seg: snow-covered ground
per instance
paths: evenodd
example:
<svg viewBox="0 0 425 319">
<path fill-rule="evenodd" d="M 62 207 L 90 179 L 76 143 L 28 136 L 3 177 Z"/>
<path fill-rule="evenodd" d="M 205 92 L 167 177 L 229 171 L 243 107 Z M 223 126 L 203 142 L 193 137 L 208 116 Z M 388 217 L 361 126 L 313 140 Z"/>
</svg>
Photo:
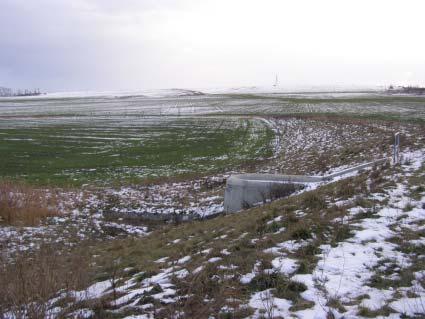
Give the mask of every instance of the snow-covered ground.
<svg viewBox="0 0 425 319">
<path fill-rule="evenodd" d="M 247 87 L 249 88 L 234 88 L 198 90 L 173 89 L 163 90 L 116 92 L 66 92 L 52 93 L 35 97 L 0 98 L 1 117 L 6 116 L 33 116 L 41 113 L 51 115 L 55 114 L 68 115 L 96 115 L 115 116 L 119 115 L 156 116 L 197 116 L 211 114 L 271 114 L 318 113 L 339 113 L 356 115 L 387 114 L 394 116 L 424 118 L 424 97 L 392 97 L 373 89 L 344 90 L 344 89 L 308 88 L 295 90 L 276 88 Z"/>
<path fill-rule="evenodd" d="M 260 274 L 281 274 L 286 280 L 304 285 L 300 295 L 308 304 L 303 309 L 294 310 L 292 300 L 274 296 L 275 290 L 269 289 L 253 292 L 245 302 L 239 301 L 238 310 L 228 306 L 222 306 L 222 314 L 243 309 L 252 309 L 249 318 L 329 318 L 359 318 L 368 317 L 391 318 L 420 317 L 425 313 L 424 256 L 404 250 L 405 245 L 425 248 L 425 238 L 423 234 L 425 218 L 425 191 L 421 191 L 416 199 L 410 195 L 413 190 L 408 178 L 424 176 L 425 149 L 411 151 L 405 150 L 401 155 L 401 164 L 392 176 L 385 176 L 390 186 L 380 191 L 371 191 L 366 199 L 374 203 L 373 212 L 358 204 L 358 195 L 342 200 L 336 198 L 326 204 L 348 207 L 347 214 L 338 222 L 351 227 L 351 235 L 331 245 L 325 244 L 318 247 L 316 267 L 309 273 L 299 273 L 300 261 L 295 257 L 298 250 L 308 246 L 314 238 L 283 241 L 263 249 L 264 253 L 272 256 L 269 269 L 261 269 L 259 259 L 250 273 L 240 273 L 236 264 L 221 264 L 225 258 L 230 258 L 233 254 L 226 248 L 212 255 L 212 249 L 205 249 L 195 254 L 182 256 L 174 261 L 169 255 L 154 261 L 159 267 L 159 271 L 152 274 L 141 272 L 132 275 L 123 280 L 117 278 L 96 283 L 82 291 L 66 291 L 51 301 L 50 315 L 53 319 L 72 305 L 71 317 L 90 317 L 94 315 L 93 309 L 87 308 L 87 301 L 107 297 L 107 304 L 118 317 L 130 309 L 138 313 L 125 318 L 153 318 L 158 310 L 154 304 L 159 303 L 164 307 L 180 304 L 190 295 L 181 295 L 179 282 L 195 276 L 207 267 L 214 267 L 231 275 L 215 275 L 217 282 L 238 279 L 242 285 L 248 286 Z M 64 308 L 58 306 L 57 300 L 65 297 L 76 300 Z M 269 225 L 281 222 L 286 216 L 279 215 L 265 223 Z M 183 239 L 179 238 L 168 242 L 170 248 L 181 243 Z M 301 219 L 308 213 L 298 209 L 295 214 Z M 406 233 L 415 233 L 417 238 L 410 240 Z M 224 234 L 215 239 L 226 241 L 228 235 Z M 182 313 L 176 309 L 175 317 L 185 317 Z M 286 232 L 285 228 L 281 228 L 275 234 Z M 253 245 L 263 238 L 252 239 Z M 13 318 L 12 314 L 5 313 L 5 318 Z M 83 306 L 80 310 L 77 305 L 84 301 Z M 243 238 L 247 232 L 238 237 Z"/>
<path fill-rule="evenodd" d="M 314 307 L 296 312 L 290 311 L 291 301 L 275 298 L 267 291 L 258 292 L 252 295 L 249 305 L 257 310 L 253 318 L 260 318 L 261 311 L 266 311 L 267 304 L 265 298 L 269 298 L 268 302 L 274 302 L 274 316 L 304 318 L 329 318 L 329 312 L 336 318 L 360 318 L 359 309 L 364 308 L 372 312 L 380 310 L 384 307 L 389 307 L 393 313 L 387 318 L 399 318 L 403 315 L 410 317 L 418 316 L 418 318 L 425 314 L 424 268 L 418 271 L 410 270 L 418 257 L 423 260 L 424 256 L 410 255 L 401 251 L 399 246 L 391 240 L 405 231 L 422 231 L 425 218 L 425 192 L 422 192 L 422 198 L 414 201 L 409 194 L 408 181 L 404 180 L 425 164 L 425 149 L 403 153 L 403 164 L 399 173 L 392 178 L 397 181 L 395 186 L 383 193 L 371 193 L 371 199 L 379 202 L 376 213 L 373 217 L 363 219 L 350 224 L 356 228 L 351 237 L 335 246 L 325 245 L 320 247 L 321 253 L 316 256 L 319 258 L 317 266 L 311 274 L 293 274 L 297 268 L 296 261 L 286 256 L 288 252 L 299 249 L 303 244 L 292 241 L 283 242 L 274 247 L 268 248 L 267 252 L 279 256 L 272 261 L 273 271 L 282 273 L 293 281 L 303 283 L 307 288 L 300 296 L 314 303 Z M 379 273 L 385 273 L 386 270 L 390 273 L 384 279 L 396 281 L 387 288 L 370 287 L 371 279 Z M 414 278 L 404 286 L 398 288 L 396 283 L 403 271 L 411 271 Z M 328 306 L 331 300 L 337 300 L 343 304 L 348 304 L 354 300 L 361 301 L 353 306 L 345 306 L 345 312 Z M 353 206 L 345 219 L 346 224 L 359 213 L 365 212 L 366 208 Z M 407 244 L 419 247 L 425 247 L 425 236 Z M 244 276 L 252 279 L 255 274 L 255 269 L 253 274 Z M 352 198 L 347 201 L 354 202 L 356 198 Z M 250 281 L 243 279 L 244 284 Z M 405 211 L 408 204 L 410 209 Z"/>
<path fill-rule="evenodd" d="M 384 318 L 399 318 L 424 313 L 424 279 L 425 267 L 421 268 L 424 241 L 425 195 L 423 191 L 420 198 L 412 198 L 407 177 L 417 175 L 425 159 L 425 150 L 415 142 L 423 138 L 414 124 L 390 124 L 378 121 L 365 122 L 288 118 L 278 115 L 302 112 L 385 113 L 424 117 L 422 102 L 378 101 L 347 102 L 338 98 L 375 98 L 372 93 L 289 93 L 239 89 L 204 95 L 194 91 L 174 90 L 164 92 L 127 92 L 120 95 L 103 92 L 97 95 L 77 93 L 69 99 L 85 96 L 80 102 L 72 100 L 76 107 L 71 113 L 67 108 L 69 101 L 60 102 L 66 95 L 52 95 L 48 103 L 41 97 L 22 105 L 23 99 L 4 99 L 0 101 L 0 124 L 8 127 L 14 121 L 25 128 L 25 118 L 35 122 L 44 120 L 35 118 L 42 112 L 53 112 L 56 123 L 72 120 L 73 111 L 88 115 L 93 112 L 101 116 L 121 116 L 146 114 L 173 116 L 177 115 L 196 116 L 215 113 L 215 116 L 249 114 L 256 118 L 262 113 L 261 122 L 274 131 L 272 158 L 259 158 L 262 162 L 255 166 L 242 166 L 237 173 L 253 170 L 264 173 L 307 174 L 328 174 L 367 161 L 389 155 L 392 133 L 397 130 L 415 147 L 403 146 L 402 164 L 394 176 L 386 176 L 394 185 L 372 192 L 367 200 L 373 203 L 373 212 L 357 203 L 357 198 L 326 198 L 327 206 L 350 207 L 341 219 L 342 226 L 351 225 L 351 236 L 336 243 L 320 245 L 315 255 L 317 262 L 310 273 L 299 273 L 301 265 L 295 253 L 310 246 L 314 238 L 263 242 L 264 237 L 249 238 L 249 247 L 262 243 L 258 254 L 270 257 L 269 269 L 263 269 L 259 259 L 249 272 L 240 272 L 241 265 L 228 261 L 234 253 L 229 244 L 236 241 L 227 233 L 217 235 L 199 243 L 203 248 L 198 251 L 183 246 L 190 238 L 171 238 L 164 246 L 174 250 L 172 254 L 157 256 L 153 262 L 159 269 L 153 272 L 125 268 L 121 272 L 122 278 L 103 280 L 79 291 L 61 291 L 48 304 L 51 318 L 66 316 L 77 318 L 91 318 L 96 312 L 91 302 L 100 298 L 108 310 L 118 316 L 132 318 L 154 318 L 158 308 L 174 309 L 173 317 L 180 318 L 178 307 L 192 295 L 182 291 L 182 285 L 209 270 L 213 282 L 243 285 L 244 292 L 258 274 L 278 274 L 305 287 L 300 294 L 306 304 L 303 309 L 294 309 L 294 301 L 276 296 L 272 289 L 250 292 L 236 301 L 237 306 L 227 304 L 231 297 L 223 301 L 222 315 L 245 309 L 252 311 L 247 317 L 256 318 L 270 314 L 287 318 L 356 318 L 372 314 Z M 0 253 L 12 259 L 16 252 L 36 251 L 41 244 L 54 243 L 69 247 L 77 246 L 85 241 L 103 242 L 120 238 L 149 239 L 156 228 L 138 218 L 142 215 L 189 215 L 203 217 L 222 212 L 223 206 L 223 189 L 227 176 L 234 172 L 229 170 L 222 173 L 189 180 L 97 189 L 88 186 L 76 191 L 62 191 L 63 207 L 60 216 L 47 218 L 37 227 L 0 226 Z M 280 224 L 284 218 L 280 215 L 266 221 L 266 226 L 273 227 L 272 236 L 285 235 L 289 228 Z M 294 97 L 312 99 L 336 99 L 325 103 L 304 101 L 298 104 L 290 100 Z M 298 209 L 294 214 L 301 219 L 309 213 Z M 253 98 L 238 98 L 233 95 L 251 93 Z M 13 318 L 13 313 L 5 312 L 5 318 Z M 405 245 L 412 248 L 414 253 L 406 252 Z M 218 251 L 211 243 L 220 243 Z M 405 233 L 415 233 L 411 240 Z M 69 111 L 63 118 L 57 114 Z M 406 281 L 404 271 L 411 274 Z M 238 235 L 241 241 L 246 232 Z M 207 304 L 212 300 L 205 298 Z"/>
<path fill-rule="evenodd" d="M 380 93 L 384 88 L 377 86 L 366 87 L 360 86 L 318 86 L 314 87 L 302 86 L 287 87 L 261 86 L 248 86 L 246 87 L 228 87 L 206 88 L 180 88 L 162 89 L 140 90 L 103 91 L 69 91 L 47 92 L 38 96 L 6 97 L 0 97 L 0 99 L 34 99 L 57 98 L 75 98 L 98 97 L 130 97 L 134 96 L 147 97 L 176 97 L 196 95 L 207 94 L 222 94 L 243 93 L 247 94 L 264 93 L 297 94 L 302 94 L 306 93 L 319 95 L 323 93 L 328 94 L 333 94 L 336 96 L 366 94 L 373 92 Z"/>
<path fill-rule="evenodd" d="M 97 189 L 93 189 L 88 186 L 77 192 L 62 192 L 63 207 L 62 216 L 47 219 L 42 225 L 35 227 L 0 227 L 0 243 L 3 253 L 37 248 L 41 242 L 55 242 L 73 245 L 72 235 L 76 233 L 79 240 L 117 236 L 135 235 L 140 236 L 149 232 L 144 223 L 136 219 L 141 216 L 166 214 L 204 217 L 222 212 L 225 181 L 232 171 L 222 174 L 178 182 L 168 182 L 146 185 L 135 185 Z M 272 140 L 274 152 L 273 157 L 260 165 L 257 170 L 263 173 L 307 174 L 330 174 L 333 170 L 346 168 L 373 159 L 380 158 L 388 154 L 379 149 L 379 141 L 386 136 L 391 128 L 384 125 L 371 123 L 367 126 L 353 123 L 342 123 L 336 124 L 331 121 L 320 121 L 293 119 L 259 118 L 273 129 L 275 136 Z M 368 149 L 355 154 L 350 154 L 348 164 L 338 163 L 339 153 L 349 145 L 361 145 L 367 143 L 375 144 L 377 149 Z M 404 136 L 409 137 L 413 134 L 407 126 L 399 130 Z M 326 158 L 332 162 L 336 162 L 337 167 L 326 166 Z M 237 173 L 246 171 L 243 167 Z M 303 161 L 297 160 L 302 156 Z M 317 165 L 318 160 L 321 164 Z"/>
</svg>

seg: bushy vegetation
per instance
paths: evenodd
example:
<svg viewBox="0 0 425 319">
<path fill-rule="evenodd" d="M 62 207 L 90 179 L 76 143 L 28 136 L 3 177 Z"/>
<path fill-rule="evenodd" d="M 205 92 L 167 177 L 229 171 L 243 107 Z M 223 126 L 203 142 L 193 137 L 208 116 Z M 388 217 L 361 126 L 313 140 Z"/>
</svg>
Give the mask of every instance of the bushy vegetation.
<svg viewBox="0 0 425 319">
<path fill-rule="evenodd" d="M 47 191 L 40 190 L 25 184 L 19 184 L 15 182 L 8 181 L 0 181 L 0 224 L 12 225 L 31 226 L 35 225 L 42 219 L 51 216 L 55 216 L 59 214 L 57 206 L 57 202 L 55 194 L 48 193 Z"/>
</svg>

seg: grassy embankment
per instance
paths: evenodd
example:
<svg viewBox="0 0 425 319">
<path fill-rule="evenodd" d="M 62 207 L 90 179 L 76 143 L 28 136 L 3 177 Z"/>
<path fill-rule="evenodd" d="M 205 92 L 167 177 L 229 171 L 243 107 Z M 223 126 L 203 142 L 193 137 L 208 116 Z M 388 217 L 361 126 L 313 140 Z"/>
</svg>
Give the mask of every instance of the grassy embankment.
<svg viewBox="0 0 425 319">
<path fill-rule="evenodd" d="M 398 173 L 399 169 L 385 165 L 346 180 L 328 185 L 319 189 L 236 214 L 227 215 L 210 220 L 176 225 L 164 225 L 146 237 L 138 239 L 132 238 L 110 241 L 100 244 L 84 243 L 84 267 L 72 267 L 80 252 L 79 248 L 59 267 L 48 267 L 54 281 L 42 291 L 47 295 L 33 294 L 31 288 L 45 277 L 36 275 L 33 280 L 21 282 L 15 268 L 7 268 L 8 274 L 1 278 L 8 278 L 8 292 L 17 294 L 16 300 L 6 294 L 3 303 L 13 307 L 13 302 L 36 301 L 43 310 L 43 300 L 53 297 L 58 288 L 82 288 L 81 282 L 64 280 L 58 275 L 68 271 L 71 275 L 67 278 L 83 279 L 87 286 L 89 281 L 112 280 L 117 288 L 127 279 L 136 276 L 136 282 L 160 272 L 165 265 L 154 261 L 166 256 L 176 267 L 178 259 L 188 255 L 193 257 L 185 266 L 190 272 L 201 265 L 204 269 L 183 279 L 174 278 L 173 282 L 182 298 L 176 303 L 164 305 L 150 297 L 150 293 L 143 294 L 139 304 L 153 303 L 159 318 L 165 318 L 178 309 L 184 311 L 187 318 L 200 318 L 216 315 L 222 318 L 242 318 L 251 312 L 250 308 L 236 308 L 239 304 L 245 303 L 253 292 L 271 288 L 274 296 L 292 301 L 291 312 L 312 307 L 312 303 L 299 295 L 307 288 L 303 285 L 292 281 L 284 275 L 262 271 L 270 268 L 273 255 L 264 251 L 280 243 L 290 240 L 309 243 L 295 250 L 286 252 L 287 257 L 297 260 L 297 274 L 309 274 L 316 267 L 321 245 L 328 244 L 334 247 L 340 242 L 350 238 L 358 222 L 364 219 L 373 218 L 377 208 L 386 203 L 370 198 L 369 194 L 384 192 L 396 185 L 390 176 Z M 425 266 L 419 259 L 424 253 L 422 245 L 413 252 L 408 240 L 420 238 L 423 232 L 400 231 L 392 240 L 398 243 L 403 252 L 417 254 L 419 261 L 403 271 L 402 276 L 389 282 L 386 278 L 387 273 L 380 275 L 378 266 L 370 284 L 376 287 L 403 287 L 415 271 L 422 270 Z M 117 318 L 127 315 L 140 313 L 137 307 L 129 307 L 118 313 L 113 312 L 114 306 L 110 304 L 111 300 L 120 296 L 119 292 L 112 292 L 98 300 L 80 302 L 66 310 L 88 307 L 94 310 L 97 318 Z M 424 183 L 425 167 L 407 179 L 412 196 L 419 196 Z M 258 268 L 257 276 L 247 286 L 238 281 L 241 275 L 251 272 L 256 263 Z M 345 305 L 329 296 L 327 304 L 323 306 L 330 310 L 334 308 L 344 311 Z M 362 207 L 363 211 L 351 219 L 346 219 L 350 207 Z M 223 304 L 238 309 L 227 313 L 221 311 Z M 387 314 L 391 311 L 387 306 L 372 314 Z M 220 257 L 220 261 L 212 264 L 206 261 L 213 257 Z M 29 287 L 25 295 L 21 296 L 21 284 Z M 335 205 L 337 201 L 355 198 L 345 204 Z M 370 315 L 367 309 L 359 308 L 362 315 Z M 50 249 L 46 249 L 36 256 L 44 256 Z M 32 272 L 44 272 L 37 265 Z M 58 258 L 57 252 L 50 250 L 53 258 Z M 44 266 L 45 257 L 38 262 Z M 231 254 L 222 254 L 224 249 Z M 407 215 L 409 208 L 405 207 Z"/>
</svg>

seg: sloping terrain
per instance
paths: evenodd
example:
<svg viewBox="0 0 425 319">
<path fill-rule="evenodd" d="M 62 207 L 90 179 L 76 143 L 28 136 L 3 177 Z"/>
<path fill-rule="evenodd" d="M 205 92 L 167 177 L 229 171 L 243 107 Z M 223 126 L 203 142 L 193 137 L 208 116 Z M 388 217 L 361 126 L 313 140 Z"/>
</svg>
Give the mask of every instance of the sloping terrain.
<svg viewBox="0 0 425 319">
<path fill-rule="evenodd" d="M 421 318 L 425 312 L 424 246 L 425 196 L 425 136 L 421 116 L 422 100 L 374 98 L 359 101 L 359 108 L 371 103 L 364 112 L 374 117 L 348 116 L 352 112 L 334 107 L 334 103 L 349 103 L 352 108 L 354 101 L 305 101 L 295 97 L 264 96 L 272 111 L 266 112 L 261 95 L 209 97 L 216 100 L 218 113 L 211 118 L 217 121 L 223 114 L 245 112 L 231 123 L 256 123 L 253 130 L 245 130 L 250 124 L 234 125 L 235 129 L 252 133 L 241 134 L 239 149 L 247 149 L 246 156 L 209 173 L 151 179 L 138 183 L 83 184 L 80 188 L 59 185 L 29 184 L 6 180 L 0 186 L 0 243 L 1 247 L 0 272 L 0 317 L 9 318 L 346 318 Z M 148 220 L 139 218 L 145 214 L 164 215 L 171 214 L 203 217 L 221 212 L 225 179 L 232 172 L 257 172 L 299 174 L 324 174 L 377 158 L 390 156 L 393 134 L 401 131 L 402 147 L 400 165 L 388 163 L 355 173 L 350 177 L 258 207 L 234 214 L 187 222 Z M 20 109 L 21 114 L 4 113 L 3 129 L 8 131 L 17 118 L 28 117 L 37 122 L 37 116 L 29 114 L 41 106 L 36 99 L 35 106 Z M 298 116 L 286 105 L 290 98 L 300 107 Z M 311 102 L 316 114 L 306 114 L 302 110 Z M 183 104 L 192 102 L 202 95 L 178 100 Z M 7 141 L 2 144 L 13 150 L 14 141 Z M 81 112 L 86 106 L 87 100 L 81 99 Z M 396 105 L 406 102 L 405 112 Z M 257 154 L 256 143 L 265 148 Z M 105 131 L 96 137 L 108 137 Z M 27 213 L 37 211 L 37 217 Z M 414 112 L 416 119 L 408 119 Z M 210 119 L 202 115 L 202 122 Z"/>
<path fill-rule="evenodd" d="M 356 176 L 262 207 L 205 221 L 164 226 L 141 239 L 119 239 L 90 247 L 90 267 L 100 281 L 79 291 L 65 290 L 49 301 L 47 312 L 56 315 L 107 317 L 154 318 L 186 317 L 195 318 L 211 317 L 236 318 L 254 317 L 287 318 L 338 317 L 353 318 L 378 316 L 396 318 L 403 315 L 420 317 L 424 310 L 424 242 L 423 224 L 425 220 L 425 193 L 423 188 L 425 176 L 425 149 L 404 153 L 401 165 L 394 167 L 388 164 L 361 173 Z"/>
</svg>

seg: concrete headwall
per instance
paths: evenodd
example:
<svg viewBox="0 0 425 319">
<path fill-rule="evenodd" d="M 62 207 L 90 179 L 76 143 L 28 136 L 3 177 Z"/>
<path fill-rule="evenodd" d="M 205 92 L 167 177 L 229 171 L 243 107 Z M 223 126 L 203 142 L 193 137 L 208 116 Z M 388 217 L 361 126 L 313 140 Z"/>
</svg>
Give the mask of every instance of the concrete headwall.
<svg viewBox="0 0 425 319">
<path fill-rule="evenodd" d="M 224 212 L 236 212 L 268 201 L 287 196 L 291 193 L 303 188 L 308 184 L 330 181 L 337 177 L 342 176 L 361 169 L 385 162 L 388 159 L 384 158 L 371 162 L 359 165 L 330 175 L 322 176 L 279 175 L 271 174 L 247 174 L 233 175 L 227 179 L 224 201 Z"/>
<path fill-rule="evenodd" d="M 308 176 L 286 175 L 258 174 L 243 174 L 239 175 L 234 175 L 227 179 L 224 201 L 224 212 L 236 212 L 256 205 L 260 203 L 287 196 L 299 189 L 303 188 L 305 184 L 322 181 L 321 177 Z"/>
<path fill-rule="evenodd" d="M 185 222 L 197 220 L 204 220 L 211 219 L 219 215 L 224 213 L 222 212 L 216 213 L 203 216 L 193 213 L 184 213 L 180 214 L 172 213 L 147 213 L 133 212 L 129 211 L 124 213 L 120 212 L 105 212 L 104 215 L 108 217 L 117 218 L 122 218 L 140 220 L 140 219 L 155 222 Z"/>
</svg>

